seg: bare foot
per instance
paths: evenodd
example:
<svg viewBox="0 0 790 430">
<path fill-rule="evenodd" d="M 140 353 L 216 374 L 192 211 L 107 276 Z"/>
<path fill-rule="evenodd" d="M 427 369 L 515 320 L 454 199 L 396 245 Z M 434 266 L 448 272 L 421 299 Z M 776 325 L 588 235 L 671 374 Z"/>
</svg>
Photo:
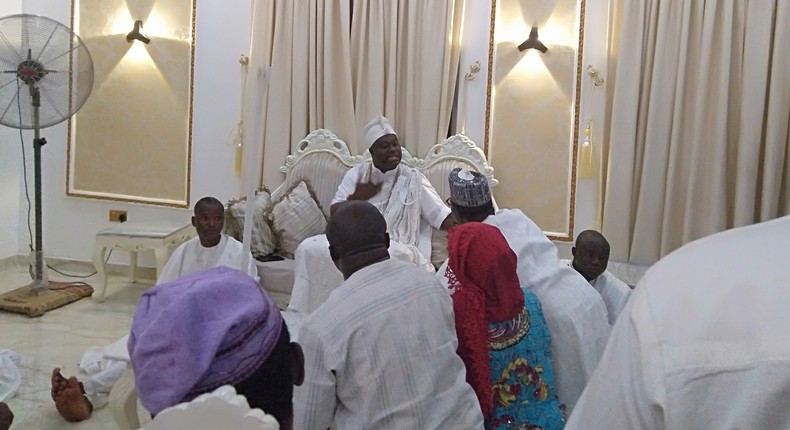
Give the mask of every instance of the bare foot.
<svg viewBox="0 0 790 430">
<path fill-rule="evenodd" d="M 12 424 L 14 416 L 12 412 L 9 408 L 6 403 L 0 401 L 0 430 L 8 430 Z"/>
<path fill-rule="evenodd" d="M 68 379 L 64 378 L 60 372 L 60 368 L 54 368 L 52 375 L 52 382 L 51 395 L 60 414 L 66 421 L 73 422 L 78 422 L 88 419 L 91 415 L 93 407 L 89 400 L 84 395 L 85 393 L 81 383 L 73 376 Z"/>
</svg>

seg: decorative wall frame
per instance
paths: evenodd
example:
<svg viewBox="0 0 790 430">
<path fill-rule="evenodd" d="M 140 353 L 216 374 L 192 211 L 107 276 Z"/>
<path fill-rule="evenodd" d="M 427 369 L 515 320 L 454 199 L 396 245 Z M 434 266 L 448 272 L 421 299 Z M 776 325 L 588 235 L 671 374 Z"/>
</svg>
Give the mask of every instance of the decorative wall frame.
<svg viewBox="0 0 790 430">
<path fill-rule="evenodd" d="M 485 151 L 504 186 L 495 189 L 495 195 L 500 206 L 520 208 L 541 227 L 552 240 L 573 241 L 577 174 L 577 164 L 585 7 L 586 0 L 491 0 L 491 11 L 485 129 Z M 527 38 L 533 25 L 538 27 L 540 40 L 549 48 L 545 54 L 535 50 L 519 51 L 516 47 Z"/>
<path fill-rule="evenodd" d="M 91 51 L 95 70 L 95 79 L 92 93 L 82 110 L 68 122 L 67 196 L 187 208 L 190 200 L 193 96 L 194 86 L 196 0 L 72 0 L 71 25 Z M 150 39 L 150 43 L 126 39 L 138 20 L 142 22 L 141 32 Z"/>
</svg>

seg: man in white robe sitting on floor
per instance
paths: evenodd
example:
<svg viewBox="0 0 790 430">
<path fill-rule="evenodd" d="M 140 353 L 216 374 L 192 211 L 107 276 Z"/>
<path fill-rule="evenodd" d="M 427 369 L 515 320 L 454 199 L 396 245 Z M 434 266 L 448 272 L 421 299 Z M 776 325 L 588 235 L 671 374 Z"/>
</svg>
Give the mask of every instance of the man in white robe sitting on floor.
<svg viewBox="0 0 790 430">
<path fill-rule="evenodd" d="M 251 255 L 245 258 L 242 244 L 237 240 L 222 233 L 224 222 L 224 205 L 215 197 L 204 197 L 196 203 L 191 221 L 197 232 L 197 236 L 178 247 L 172 254 L 157 280 L 157 285 L 170 282 L 187 275 L 219 266 L 226 266 L 244 272 L 258 282 L 257 270 Z M 118 344 L 126 345 L 126 335 L 118 341 L 103 348 L 95 347 L 88 349 L 80 363 L 80 368 L 88 374 L 84 385 L 87 392 L 85 399 L 80 392 L 84 392 L 76 378 L 65 378 L 60 373 L 60 369 L 56 368 L 52 374 L 53 397 L 60 413 L 67 421 L 81 421 L 88 418 L 93 408 L 92 403 L 99 402 L 99 406 L 106 404 L 106 397 L 123 374 L 127 366 L 125 362 L 105 359 L 105 354 L 113 351 Z M 60 396 L 68 407 L 63 407 L 58 404 L 55 394 L 69 389 L 78 395 Z M 124 389 L 133 389 L 133 387 L 124 387 Z"/>
<path fill-rule="evenodd" d="M 157 280 L 157 284 L 171 282 L 183 276 L 219 266 L 225 266 L 245 272 L 254 279 L 258 280 L 257 269 L 251 255 L 245 256 L 242 243 L 233 238 L 222 233 L 224 222 L 224 206 L 219 200 L 213 197 L 204 197 L 196 203 L 191 221 L 197 232 L 197 236 L 178 247 L 170 257 Z"/>
<path fill-rule="evenodd" d="M 505 209 L 495 212 L 492 197 L 485 177 L 478 173 L 456 168 L 451 173 L 449 179 L 451 197 L 450 205 L 458 223 L 471 222 L 481 222 L 498 227 L 517 257 L 517 272 L 521 285 L 535 293 L 539 298 L 550 333 L 553 365 L 559 399 L 570 413 L 602 355 L 611 330 L 605 305 L 599 294 L 575 271 L 560 261 L 556 247 L 539 227 L 519 209 Z M 447 262 L 437 271 L 437 276 L 447 287 L 445 275 Z"/>
<path fill-rule="evenodd" d="M 357 165 L 346 173 L 334 197 L 329 213 L 334 213 L 339 203 L 356 200 L 367 201 L 375 206 L 384 216 L 391 239 L 389 253 L 393 258 L 411 262 L 432 272 L 435 268 L 430 264 L 432 228 L 447 230 L 454 222 L 450 211 L 426 177 L 417 170 L 400 164 L 402 152 L 397 136 L 385 117 L 378 115 L 364 127 L 365 142 L 369 145 L 371 160 Z M 314 311 L 343 280 L 341 274 L 334 266 L 328 253 L 328 243 L 324 234 L 304 240 L 295 253 L 294 273 L 295 279 L 289 309 L 305 315 Z"/>
<path fill-rule="evenodd" d="M 610 245 L 602 234 L 594 230 L 585 230 L 578 235 L 572 251 L 573 259 L 566 262 L 583 276 L 601 296 L 607 308 L 609 324 L 613 325 L 627 303 L 632 291 L 630 287 L 607 270 L 610 251 Z"/>
</svg>

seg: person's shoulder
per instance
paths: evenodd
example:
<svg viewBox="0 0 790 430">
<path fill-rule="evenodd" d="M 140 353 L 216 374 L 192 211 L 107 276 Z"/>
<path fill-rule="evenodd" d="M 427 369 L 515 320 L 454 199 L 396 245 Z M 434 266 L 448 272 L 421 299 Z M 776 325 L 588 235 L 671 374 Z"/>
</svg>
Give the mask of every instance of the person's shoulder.
<svg viewBox="0 0 790 430">
<path fill-rule="evenodd" d="M 171 255 L 171 259 L 174 254 L 183 252 L 186 248 L 195 247 L 199 242 L 199 238 L 197 235 L 192 238 L 181 244 L 175 249 Z"/>
<path fill-rule="evenodd" d="M 223 233 L 222 236 L 226 238 L 228 247 L 229 246 L 239 247 L 243 247 L 243 243 L 235 238 L 231 236 L 227 235 Z"/>
<path fill-rule="evenodd" d="M 358 175 L 366 170 L 370 168 L 370 161 L 364 161 L 355 165 L 349 169 L 346 173 L 347 177 L 349 175 Z"/>
<path fill-rule="evenodd" d="M 608 284 L 613 286 L 622 292 L 631 293 L 631 287 L 623 281 L 608 270 L 605 270 L 603 274 L 601 275 Z"/>
</svg>

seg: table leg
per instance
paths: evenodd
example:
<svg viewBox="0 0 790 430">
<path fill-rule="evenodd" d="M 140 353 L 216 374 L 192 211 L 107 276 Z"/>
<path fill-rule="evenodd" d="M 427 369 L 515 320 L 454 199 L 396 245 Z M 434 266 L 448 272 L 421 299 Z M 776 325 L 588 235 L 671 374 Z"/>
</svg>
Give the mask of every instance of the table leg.
<svg viewBox="0 0 790 430">
<path fill-rule="evenodd" d="M 129 254 L 130 263 L 129 280 L 132 284 L 136 282 L 136 277 L 138 257 L 138 251 L 130 251 Z"/>
<path fill-rule="evenodd" d="M 96 244 L 92 258 L 93 263 L 98 276 L 98 282 L 99 292 L 93 296 L 96 301 L 103 302 L 105 299 L 107 284 L 107 277 L 105 264 L 104 260 L 105 256 L 106 247 L 98 244 Z"/>
</svg>

